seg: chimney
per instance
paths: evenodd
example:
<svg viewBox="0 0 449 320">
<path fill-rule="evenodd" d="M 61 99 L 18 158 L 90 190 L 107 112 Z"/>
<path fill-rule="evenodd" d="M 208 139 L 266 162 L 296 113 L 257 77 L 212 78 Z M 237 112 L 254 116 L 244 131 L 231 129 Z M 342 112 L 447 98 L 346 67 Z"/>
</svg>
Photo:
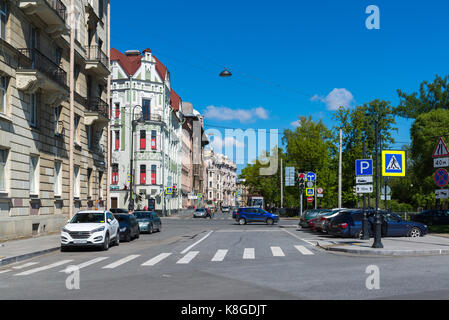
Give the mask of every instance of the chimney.
<svg viewBox="0 0 449 320">
<path fill-rule="evenodd" d="M 135 56 L 140 55 L 140 51 L 138 50 L 129 50 L 125 52 L 125 55 L 128 56 Z"/>
</svg>

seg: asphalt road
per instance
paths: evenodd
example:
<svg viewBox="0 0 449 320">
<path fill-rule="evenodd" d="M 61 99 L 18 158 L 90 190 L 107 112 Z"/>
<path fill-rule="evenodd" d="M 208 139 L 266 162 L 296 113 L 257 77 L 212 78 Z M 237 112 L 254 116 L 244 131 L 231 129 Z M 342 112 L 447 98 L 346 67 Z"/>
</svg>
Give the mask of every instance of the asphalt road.
<svg viewBox="0 0 449 320">
<path fill-rule="evenodd" d="M 278 225 L 252 224 L 241 226 L 231 219 L 229 214 L 217 213 L 213 220 L 188 217 L 163 218 L 162 232 L 152 234 L 141 234 L 140 238 L 129 243 L 121 242 L 118 247 L 111 247 L 108 251 L 82 250 L 67 252 L 56 252 L 0 268 L 0 299 L 78 299 L 185 300 L 240 300 L 355 299 L 449 299 L 449 256 L 403 257 L 362 257 L 331 253 L 315 247 L 310 241 L 317 238 L 316 234 L 305 231 L 298 231 L 293 227 L 298 221 L 282 220 Z M 373 265 L 379 269 L 379 289 L 368 289 L 366 285 L 367 278 L 371 276 L 366 270 Z M 79 289 L 67 289 L 66 282 L 72 283 L 74 274 L 65 274 L 66 268 L 72 265 L 79 266 Z"/>
</svg>

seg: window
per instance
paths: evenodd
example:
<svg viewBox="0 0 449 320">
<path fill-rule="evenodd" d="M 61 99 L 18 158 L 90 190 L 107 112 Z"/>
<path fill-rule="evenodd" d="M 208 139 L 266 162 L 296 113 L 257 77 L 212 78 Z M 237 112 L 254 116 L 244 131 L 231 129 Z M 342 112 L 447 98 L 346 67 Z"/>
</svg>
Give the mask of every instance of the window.
<svg viewBox="0 0 449 320">
<path fill-rule="evenodd" d="M 74 135 L 74 139 L 75 143 L 78 143 L 79 141 L 79 130 L 80 116 L 75 114 L 74 121 L 74 131 L 75 129 Z"/>
<path fill-rule="evenodd" d="M 156 184 L 156 165 L 152 165 L 151 168 L 151 184 L 154 184 L 152 185 Z"/>
<path fill-rule="evenodd" d="M 30 169 L 29 174 L 30 190 L 29 188 L 30 193 L 35 195 L 38 194 L 38 182 L 39 184 L 38 177 L 39 172 L 38 167 L 38 157 L 36 156 L 30 156 L 30 165 L 29 163 Z"/>
<path fill-rule="evenodd" d="M 87 197 L 92 197 L 92 182 L 93 172 L 91 168 L 88 168 L 87 171 Z"/>
<path fill-rule="evenodd" d="M 146 132 L 145 130 L 141 130 L 140 133 L 140 148 L 141 150 L 145 150 L 146 148 Z"/>
<path fill-rule="evenodd" d="M 7 94 L 8 78 L 4 76 L 1 76 L 0 79 L 0 113 L 6 114 L 6 110 L 7 102 L 6 103 Z"/>
<path fill-rule="evenodd" d="M 59 66 L 60 66 L 62 58 L 62 48 L 58 47 L 55 47 L 54 55 L 55 57 L 55 64 Z M 75 78 L 76 80 L 76 75 Z"/>
<path fill-rule="evenodd" d="M 103 177 L 103 173 L 104 172 L 100 171 L 98 173 L 98 182 L 99 194 L 99 198 L 102 199 L 103 197 L 103 192 L 102 183 Z"/>
<path fill-rule="evenodd" d="M 120 118 L 120 103 L 115 103 L 115 118 L 118 119 Z"/>
<path fill-rule="evenodd" d="M 146 183 L 146 165 L 140 165 L 140 184 L 145 185 Z"/>
<path fill-rule="evenodd" d="M 57 196 L 61 196 L 62 192 L 62 179 L 61 166 L 61 162 L 57 161 L 55 161 L 54 166 L 54 195 Z"/>
<path fill-rule="evenodd" d="M 99 8 L 98 15 L 101 21 L 102 18 L 103 20 L 104 10 L 104 2 L 103 0 L 99 0 Z"/>
<path fill-rule="evenodd" d="M 6 167 L 7 155 L 8 151 L 4 149 L 0 149 L 0 191 L 6 191 Z"/>
<path fill-rule="evenodd" d="M 151 132 L 151 148 L 152 150 L 156 150 L 156 132 L 157 131 L 153 130 Z"/>
<path fill-rule="evenodd" d="M 75 166 L 74 169 L 74 183 L 73 187 L 74 193 L 74 197 L 75 197 L 79 198 L 80 194 L 80 168 L 79 166 Z"/>
<path fill-rule="evenodd" d="M 93 130 L 91 125 L 86 125 L 87 140 L 88 148 L 89 149 L 93 148 L 92 147 L 92 134 Z"/>
<path fill-rule="evenodd" d="M 54 108 L 54 114 L 55 132 L 53 133 L 57 134 L 55 135 L 62 134 L 62 130 L 63 126 L 62 121 L 60 121 L 61 112 L 62 108 L 63 107 L 59 106 Z"/>
<path fill-rule="evenodd" d="M 150 110 L 150 106 L 151 100 L 145 99 L 143 99 L 142 102 L 142 114 L 143 120 L 150 120 L 151 116 Z"/>
<path fill-rule="evenodd" d="M 120 132 L 121 131 L 117 130 L 115 132 L 115 150 L 118 151 L 120 147 Z"/>
<path fill-rule="evenodd" d="M 30 125 L 34 127 L 38 126 L 37 125 L 37 111 L 36 98 L 36 94 L 30 94 L 30 105 L 29 103 L 30 109 Z"/>
<path fill-rule="evenodd" d="M 118 185 L 119 179 L 119 171 L 118 164 L 113 164 L 112 167 L 112 179 L 111 183 L 114 185 Z"/>
<path fill-rule="evenodd" d="M 7 18 L 6 5 L 6 1 L 4 0 L 0 0 L 0 38 L 6 40 L 6 30 Z"/>
</svg>

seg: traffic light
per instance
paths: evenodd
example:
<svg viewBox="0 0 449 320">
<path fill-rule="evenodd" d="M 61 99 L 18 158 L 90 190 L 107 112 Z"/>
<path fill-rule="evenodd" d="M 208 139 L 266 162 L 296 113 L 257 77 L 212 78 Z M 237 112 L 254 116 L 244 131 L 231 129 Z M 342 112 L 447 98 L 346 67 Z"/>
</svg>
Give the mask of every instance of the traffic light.
<svg viewBox="0 0 449 320">
<path fill-rule="evenodd" d="M 298 175 L 298 179 L 299 187 L 300 189 L 304 189 L 305 187 L 305 174 L 303 173 L 299 173 Z"/>
</svg>

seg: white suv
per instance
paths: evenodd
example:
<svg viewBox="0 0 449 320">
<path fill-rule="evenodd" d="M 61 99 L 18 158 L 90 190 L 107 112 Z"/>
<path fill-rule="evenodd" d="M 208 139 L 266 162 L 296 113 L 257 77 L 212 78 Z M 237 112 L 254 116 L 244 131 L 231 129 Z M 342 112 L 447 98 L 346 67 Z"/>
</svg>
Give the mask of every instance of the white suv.
<svg viewBox="0 0 449 320">
<path fill-rule="evenodd" d="M 75 214 L 73 218 L 62 228 L 61 237 L 61 251 L 65 251 L 66 248 L 74 246 L 95 246 L 99 247 L 103 250 L 108 250 L 112 240 L 115 245 L 119 245 L 120 238 L 119 235 L 119 223 L 110 211 L 99 211 L 89 210 L 87 211 L 81 211 Z"/>
</svg>

